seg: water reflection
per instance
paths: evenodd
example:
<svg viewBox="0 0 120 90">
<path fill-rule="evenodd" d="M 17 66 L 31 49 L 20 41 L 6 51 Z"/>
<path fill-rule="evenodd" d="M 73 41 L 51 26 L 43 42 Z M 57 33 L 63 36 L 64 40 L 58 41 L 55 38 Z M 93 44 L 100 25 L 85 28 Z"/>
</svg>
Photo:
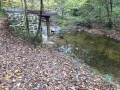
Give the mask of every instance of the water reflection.
<svg viewBox="0 0 120 90">
<path fill-rule="evenodd" d="M 120 43 L 118 43 L 108 38 L 103 37 L 95 35 L 93 35 L 83 32 L 81 33 L 74 32 L 67 34 L 68 33 L 62 34 L 62 35 L 66 38 L 58 40 L 55 42 L 59 45 L 60 45 L 59 49 L 66 53 L 71 54 L 69 53 L 73 53 L 79 58 L 92 67 L 96 69 L 101 73 L 104 74 L 108 74 L 116 78 L 114 79 L 117 80 L 120 84 Z"/>
</svg>

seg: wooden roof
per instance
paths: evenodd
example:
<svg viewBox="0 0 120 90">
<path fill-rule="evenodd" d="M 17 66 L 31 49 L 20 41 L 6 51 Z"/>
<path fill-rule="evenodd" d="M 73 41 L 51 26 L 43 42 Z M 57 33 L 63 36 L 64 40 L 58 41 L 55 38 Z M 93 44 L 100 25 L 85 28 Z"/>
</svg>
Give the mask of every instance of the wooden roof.
<svg viewBox="0 0 120 90">
<path fill-rule="evenodd" d="M 55 12 L 49 12 L 43 11 L 42 14 L 42 16 L 53 16 L 58 14 Z M 28 13 L 40 15 L 40 11 L 38 10 L 27 10 Z"/>
<path fill-rule="evenodd" d="M 5 11 L 10 12 L 23 12 L 23 10 L 19 9 L 15 9 L 9 8 L 5 8 Z"/>
<path fill-rule="evenodd" d="M 5 8 L 5 11 L 10 12 L 16 12 L 20 13 L 24 11 L 20 9 Z M 51 12 L 43 11 L 42 14 L 42 16 L 53 16 L 58 14 L 55 12 Z M 38 10 L 27 10 L 27 12 L 31 14 L 35 14 L 40 15 L 40 11 Z"/>
</svg>

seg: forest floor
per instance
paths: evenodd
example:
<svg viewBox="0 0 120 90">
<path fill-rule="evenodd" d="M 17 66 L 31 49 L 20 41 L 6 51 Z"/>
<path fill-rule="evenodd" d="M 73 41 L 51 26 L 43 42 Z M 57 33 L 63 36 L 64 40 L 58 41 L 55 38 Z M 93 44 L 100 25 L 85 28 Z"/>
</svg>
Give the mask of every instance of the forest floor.
<svg viewBox="0 0 120 90">
<path fill-rule="evenodd" d="M 35 48 L 31 45 L 30 47 L 27 42 L 27 41 L 21 39 L 17 37 L 12 36 L 8 31 L 8 29 L 6 26 L 6 20 L 0 19 L 0 90 L 117 90 L 117 87 L 105 81 L 105 79 L 99 75 L 93 73 L 93 72 L 85 63 L 80 60 L 64 54 L 54 50 L 53 49 L 48 47 L 44 48 Z"/>
</svg>

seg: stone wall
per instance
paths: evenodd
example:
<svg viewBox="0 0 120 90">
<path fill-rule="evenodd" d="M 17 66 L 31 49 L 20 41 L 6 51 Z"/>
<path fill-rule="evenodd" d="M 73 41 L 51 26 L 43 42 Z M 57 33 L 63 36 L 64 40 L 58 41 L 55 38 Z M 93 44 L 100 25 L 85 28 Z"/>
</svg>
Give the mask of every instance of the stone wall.
<svg viewBox="0 0 120 90">
<path fill-rule="evenodd" d="M 25 30 L 25 20 L 24 13 L 20 13 L 14 12 L 16 13 L 10 12 L 7 13 L 8 15 L 9 27 L 13 27 L 14 28 L 19 27 L 23 30 Z M 29 27 L 31 32 L 35 32 L 38 28 L 39 18 L 37 15 L 33 14 L 29 14 L 28 17 L 29 23 Z"/>
<path fill-rule="evenodd" d="M 8 13 L 8 17 L 9 25 L 10 29 L 14 29 L 12 28 L 16 29 L 18 26 L 21 30 L 25 30 L 25 20 L 24 13 L 19 13 L 15 12 L 17 13 L 9 12 Z M 33 14 L 29 14 L 28 17 L 29 22 L 30 32 L 33 32 L 34 33 L 38 30 L 39 18 L 37 15 Z M 50 25 L 50 31 L 54 31 L 55 33 L 59 33 L 60 27 L 53 23 L 51 24 Z M 46 24 L 43 20 L 42 25 L 42 33 L 45 35 L 47 35 L 47 29 Z"/>
</svg>

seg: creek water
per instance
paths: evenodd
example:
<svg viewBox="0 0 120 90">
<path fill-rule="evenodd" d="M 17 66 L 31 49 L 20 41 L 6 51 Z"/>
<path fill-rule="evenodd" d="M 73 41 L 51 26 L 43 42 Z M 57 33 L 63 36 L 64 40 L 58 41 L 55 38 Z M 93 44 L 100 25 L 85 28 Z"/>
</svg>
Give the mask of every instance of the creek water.
<svg viewBox="0 0 120 90">
<path fill-rule="evenodd" d="M 81 59 L 82 60 L 95 70 L 95 72 L 97 72 L 103 75 L 113 76 L 112 77 L 113 81 L 119 84 L 120 84 L 120 43 L 114 41 L 108 38 L 102 36 L 94 35 L 84 32 L 73 32 L 69 33 L 59 34 L 59 35 L 64 37 L 65 38 L 56 40 L 56 44 L 59 46 L 59 50 L 65 52 L 63 53 L 69 54 L 73 56 Z"/>
</svg>

